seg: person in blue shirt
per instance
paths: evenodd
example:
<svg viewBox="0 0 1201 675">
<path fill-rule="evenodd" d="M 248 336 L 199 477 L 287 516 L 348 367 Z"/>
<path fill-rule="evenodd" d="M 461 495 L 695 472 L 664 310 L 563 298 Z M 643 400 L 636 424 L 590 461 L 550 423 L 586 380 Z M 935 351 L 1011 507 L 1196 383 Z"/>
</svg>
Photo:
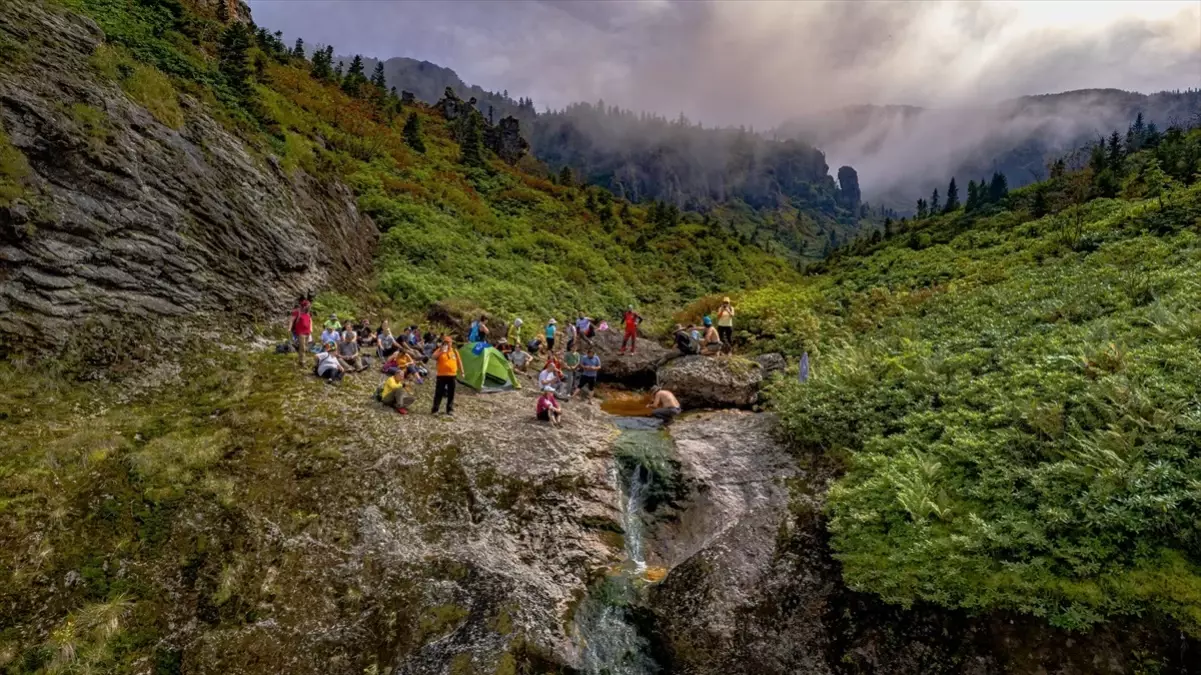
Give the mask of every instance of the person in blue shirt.
<svg viewBox="0 0 1201 675">
<path fill-rule="evenodd" d="M 553 353 L 554 349 L 557 324 L 557 320 L 551 317 L 545 329 L 546 345 L 548 353 Z"/>
<path fill-rule="evenodd" d="M 589 396 L 594 393 L 601 365 L 601 359 L 596 355 L 594 347 L 589 346 L 584 357 L 580 361 L 577 379 L 577 390 L 582 394 L 586 388 L 589 392 Z"/>
</svg>

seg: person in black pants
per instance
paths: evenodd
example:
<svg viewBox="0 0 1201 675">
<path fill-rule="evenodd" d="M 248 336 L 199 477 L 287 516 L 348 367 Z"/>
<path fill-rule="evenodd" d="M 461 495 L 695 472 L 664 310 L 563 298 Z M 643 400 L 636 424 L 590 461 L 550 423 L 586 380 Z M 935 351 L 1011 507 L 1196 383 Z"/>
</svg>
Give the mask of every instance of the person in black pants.
<svg viewBox="0 0 1201 675">
<path fill-rule="evenodd" d="M 435 351 L 433 355 L 436 361 L 436 378 L 432 414 L 437 415 L 444 397 L 446 401 L 446 414 L 453 417 L 454 400 L 457 375 L 463 368 L 458 351 L 454 348 L 451 336 L 444 336 L 442 343 Z"/>
</svg>

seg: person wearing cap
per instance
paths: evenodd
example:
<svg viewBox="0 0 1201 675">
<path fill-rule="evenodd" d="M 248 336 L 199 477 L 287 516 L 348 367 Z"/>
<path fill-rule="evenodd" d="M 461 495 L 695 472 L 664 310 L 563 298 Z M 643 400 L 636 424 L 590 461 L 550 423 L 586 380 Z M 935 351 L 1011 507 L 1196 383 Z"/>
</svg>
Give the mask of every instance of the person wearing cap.
<svg viewBox="0 0 1201 675">
<path fill-rule="evenodd" d="M 703 318 L 703 324 L 705 328 L 702 339 L 702 346 L 701 353 L 705 355 L 716 355 L 721 353 L 723 345 L 718 332 L 714 326 L 712 320 L 708 315 Z"/>
<path fill-rule="evenodd" d="M 619 354 L 624 354 L 628 343 L 631 355 L 636 353 L 636 347 L 638 328 L 643 319 L 634 309 L 634 305 L 629 305 L 623 316 L 624 332 L 622 344 Z"/>
<path fill-rule="evenodd" d="M 310 304 L 307 299 L 302 298 L 297 308 L 292 314 L 291 329 L 295 346 L 298 356 L 298 363 L 303 368 L 305 364 L 304 356 L 309 352 L 309 344 L 311 340 L 312 328 L 312 318 L 310 312 Z"/>
<path fill-rule="evenodd" d="M 331 329 L 335 331 L 341 331 L 342 325 L 339 321 L 336 313 L 331 313 L 329 318 L 323 323 L 323 328 L 327 329 Z"/>
<path fill-rule="evenodd" d="M 716 322 L 718 334 L 724 351 L 729 354 L 732 350 L 733 338 L 733 321 L 735 313 L 731 300 L 728 296 L 723 298 L 722 303 L 719 307 L 716 314 L 717 318 Z"/>
<path fill-rule="evenodd" d="M 557 320 L 551 317 L 546 326 L 545 331 L 546 345 L 548 352 L 553 353 L 554 349 L 557 326 Z"/>
<path fill-rule="evenodd" d="M 454 399 L 457 375 L 464 369 L 458 352 L 454 347 L 452 338 L 447 335 L 442 338 L 442 344 L 436 348 L 433 354 L 436 362 L 436 372 L 435 391 L 432 411 L 431 415 L 437 415 L 443 399 L 446 399 L 446 412 L 447 416 L 453 416 Z"/>
<path fill-rule="evenodd" d="M 320 378 L 324 379 L 328 382 L 340 382 L 345 372 L 345 368 L 336 355 L 335 350 L 336 345 L 332 342 L 328 342 L 324 344 L 324 349 L 315 355 L 315 362 L 314 373 Z"/>
<path fill-rule="evenodd" d="M 666 424 L 670 423 L 674 418 L 682 412 L 679 402 L 673 393 L 656 384 L 652 389 L 653 397 L 652 402 L 646 406 L 652 410 L 651 415 L 656 418 L 661 420 Z"/>
<path fill-rule="evenodd" d="M 536 418 L 540 421 L 548 422 L 553 426 L 559 426 L 561 419 L 561 408 L 555 396 L 555 390 L 553 386 L 544 386 L 536 404 Z"/>
<path fill-rule="evenodd" d="M 496 348 L 508 359 L 514 349 L 514 345 L 510 344 L 508 338 L 502 337 L 497 343 Z"/>
</svg>

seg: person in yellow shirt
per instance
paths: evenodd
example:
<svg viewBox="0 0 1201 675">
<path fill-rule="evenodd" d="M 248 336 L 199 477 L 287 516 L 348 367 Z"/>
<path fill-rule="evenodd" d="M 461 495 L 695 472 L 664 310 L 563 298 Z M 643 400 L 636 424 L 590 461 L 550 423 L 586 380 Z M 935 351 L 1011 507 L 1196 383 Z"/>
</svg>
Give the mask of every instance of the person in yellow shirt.
<svg viewBox="0 0 1201 675">
<path fill-rule="evenodd" d="M 453 417 L 454 400 L 457 374 L 463 370 L 463 364 L 450 336 L 444 336 L 441 344 L 433 353 L 436 363 L 436 378 L 432 414 L 437 416 L 443 398 L 446 398 L 446 414 Z"/>
<path fill-rule="evenodd" d="M 717 330 L 722 346 L 722 350 L 727 353 L 732 353 L 733 337 L 733 321 L 735 313 L 729 297 L 724 297 L 722 303 L 719 307 L 716 313 L 717 317 Z"/>
<path fill-rule="evenodd" d="M 382 386 L 380 399 L 383 404 L 393 408 L 400 414 L 407 414 L 407 407 L 415 401 L 415 396 L 411 395 L 407 380 L 406 369 L 399 369 L 386 379 Z"/>
</svg>

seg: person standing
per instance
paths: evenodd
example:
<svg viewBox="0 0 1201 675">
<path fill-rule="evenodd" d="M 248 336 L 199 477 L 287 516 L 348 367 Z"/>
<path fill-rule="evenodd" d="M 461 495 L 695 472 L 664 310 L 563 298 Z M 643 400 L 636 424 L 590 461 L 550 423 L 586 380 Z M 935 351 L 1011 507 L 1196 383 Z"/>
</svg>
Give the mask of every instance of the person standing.
<svg viewBox="0 0 1201 675">
<path fill-rule="evenodd" d="M 586 388 L 590 393 L 590 395 L 594 394 L 601 365 L 600 357 L 596 355 L 594 347 L 588 346 L 585 356 L 581 359 L 579 367 L 579 376 L 577 382 L 577 391 L 582 393 Z"/>
<path fill-rule="evenodd" d="M 454 399 L 457 375 L 464 369 L 458 352 L 454 347 L 452 338 L 448 335 L 443 337 L 442 343 L 434 352 L 436 363 L 436 376 L 434 400 L 431 415 L 437 415 L 442 401 L 445 397 L 446 403 L 446 412 L 447 416 L 453 416 Z"/>
<path fill-rule="evenodd" d="M 521 331 L 523 324 L 523 320 L 520 318 L 515 318 L 508 329 L 506 337 L 513 346 L 517 347 L 523 344 L 521 340 Z"/>
<path fill-rule="evenodd" d="M 551 318 L 548 322 L 545 329 L 546 345 L 547 350 L 549 353 L 553 353 L 555 344 L 555 339 L 557 327 L 557 319 Z"/>
<path fill-rule="evenodd" d="M 577 349 L 569 348 L 569 351 L 565 354 L 563 366 L 564 376 L 564 381 L 568 384 L 567 391 L 569 395 L 573 395 L 578 392 L 581 373 L 580 368 L 582 357 Z"/>
<path fill-rule="evenodd" d="M 643 319 L 634 309 L 634 305 L 629 305 L 623 316 L 624 332 L 622 345 L 619 354 L 624 354 L 628 344 L 630 348 L 630 354 L 636 353 L 636 345 L 638 328 Z"/>
<path fill-rule="evenodd" d="M 305 367 L 305 356 L 308 352 L 312 331 L 312 320 L 308 299 L 303 299 L 293 316 L 291 330 L 294 337 L 296 349 L 298 354 L 298 362 L 301 367 Z"/>
<path fill-rule="evenodd" d="M 727 353 L 732 352 L 733 336 L 733 321 L 735 312 L 730 299 L 727 295 L 723 300 L 717 311 L 717 327 L 719 336 L 722 343 L 722 349 Z"/>
</svg>

